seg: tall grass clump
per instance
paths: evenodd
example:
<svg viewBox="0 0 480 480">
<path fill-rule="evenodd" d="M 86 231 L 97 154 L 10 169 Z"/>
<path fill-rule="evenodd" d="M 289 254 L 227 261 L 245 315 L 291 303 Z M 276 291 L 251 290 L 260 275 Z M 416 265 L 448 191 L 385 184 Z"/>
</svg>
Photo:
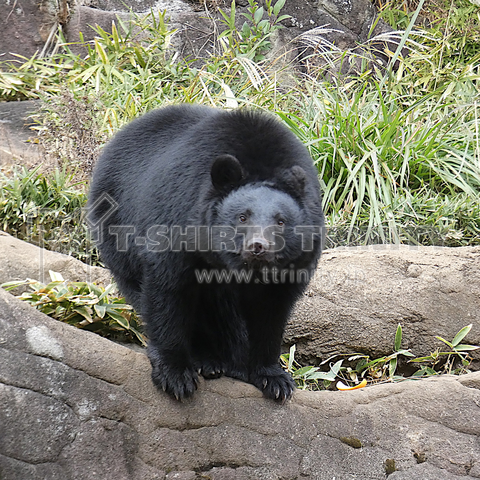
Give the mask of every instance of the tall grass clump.
<svg viewBox="0 0 480 480">
<path fill-rule="evenodd" d="M 401 56 L 401 45 L 393 57 L 391 65 L 386 71 L 368 70 L 357 76 L 339 80 L 307 82 L 298 99 L 297 112 L 279 112 L 282 118 L 308 146 L 318 167 L 324 191 L 324 205 L 331 228 L 328 245 L 398 242 L 456 246 L 480 243 L 480 122 L 480 56 L 477 48 L 480 44 L 478 33 L 473 36 L 473 47 L 454 64 L 450 55 L 453 50 L 466 42 L 465 28 L 470 31 L 472 24 L 480 25 L 480 13 L 460 0 L 461 7 L 448 9 L 435 27 L 427 30 L 413 24 L 416 18 L 413 12 L 407 16 L 409 23 L 404 25 L 415 40 L 415 47 L 405 59 Z M 459 11 L 471 14 L 468 21 L 460 15 Z M 438 25 L 449 26 L 442 33 Z M 419 1 L 416 13 L 420 11 L 423 1 Z M 402 42 L 408 39 L 404 33 Z"/>
<path fill-rule="evenodd" d="M 318 84 L 302 98 L 302 115 L 279 113 L 284 120 L 308 146 L 318 167 L 324 190 L 324 205 L 331 224 L 344 229 L 347 242 L 405 242 L 431 243 L 425 238 L 426 226 L 438 237 L 437 242 L 453 245 L 480 241 L 480 222 L 477 214 L 480 195 L 480 174 L 477 95 L 459 102 L 456 94 L 447 98 L 433 94 L 419 97 L 392 90 L 388 84 L 382 87 L 377 80 L 364 81 L 360 78 L 343 85 Z M 465 219 L 460 217 L 459 211 L 470 218 L 469 230 L 461 235 Z"/>
<path fill-rule="evenodd" d="M 51 250 L 71 255 L 89 263 L 97 260 L 98 256 L 90 241 L 84 216 L 84 207 L 87 199 L 85 182 L 76 182 L 72 173 L 57 169 L 50 173 L 46 174 L 40 172 L 40 166 L 30 170 L 24 167 L 15 169 L 10 175 L 0 174 L 0 229 L 18 238 Z"/>
<path fill-rule="evenodd" d="M 250 0 L 245 25 L 237 29 L 235 3 L 212 28 L 221 31 L 213 54 L 201 62 L 182 61 L 169 47 L 175 31 L 169 28 L 165 13 L 153 12 L 127 25 L 118 20 L 109 33 L 96 26 L 97 38 L 86 46 L 86 56 L 75 55 L 60 35 L 59 52 L 48 59 L 29 58 L 0 73 L 0 99 L 40 96 L 46 105 L 38 126 L 46 140 L 50 132 L 55 131 L 53 143 L 64 136 L 74 154 L 59 152 L 72 164 L 75 157 L 89 157 L 93 163 L 101 144 L 124 124 L 149 110 L 169 103 L 192 102 L 225 108 L 249 106 L 274 112 L 308 147 L 317 166 L 322 185 L 325 210 L 330 228 L 329 245 L 399 242 L 457 246 L 480 243 L 480 12 L 466 0 L 437 1 L 441 8 L 433 9 L 429 1 L 409 2 L 394 0 L 382 10 L 382 16 L 392 24 L 399 47 L 396 52 L 386 52 L 391 58 L 390 65 L 381 69 L 373 62 L 363 62 L 363 70 L 343 77 L 323 73 L 289 76 L 288 86 L 278 80 L 283 74 L 273 67 L 281 61 L 267 56 L 275 30 L 280 27 L 282 1 L 262 7 Z M 85 145 L 82 125 L 96 132 Z M 404 7 L 411 4 L 417 9 L 410 11 Z"/>
</svg>

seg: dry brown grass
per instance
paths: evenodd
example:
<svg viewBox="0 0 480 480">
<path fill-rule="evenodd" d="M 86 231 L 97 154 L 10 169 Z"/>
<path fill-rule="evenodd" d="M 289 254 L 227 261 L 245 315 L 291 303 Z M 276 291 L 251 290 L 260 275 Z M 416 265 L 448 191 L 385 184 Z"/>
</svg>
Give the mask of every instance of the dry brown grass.
<svg viewBox="0 0 480 480">
<path fill-rule="evenodd" d="M 79 181 L 89 177 L 100 152 L 100 148 L 106 139 L 100 132 L 98 122 L 98 112 L 99 108 L 97 102 L 87 97 L 76 99 L 71 92 L 65 89 L 55 99 L 43 104 L 44 112 L 36 118 L 41 119 L 41 124 L 37 127 L 39 143 L 49 163 L 64 166 L 75 171 L 75 176 Z"/>
</svg>

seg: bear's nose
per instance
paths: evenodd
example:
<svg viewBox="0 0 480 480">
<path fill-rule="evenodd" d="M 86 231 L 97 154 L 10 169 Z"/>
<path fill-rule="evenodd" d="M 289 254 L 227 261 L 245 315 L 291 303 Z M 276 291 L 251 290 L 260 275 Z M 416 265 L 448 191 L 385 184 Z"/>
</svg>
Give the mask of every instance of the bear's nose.
<svg viewBox="0 0 480 480">
<path fill-rule="evenodd" d="M 247 249 L 250 252 L 255 255 L 259 256 L 265 254 L 269 249 L 269 245 L 267 241 L 265 239 L 255 238 L 248 244 Z"/>
</svg>

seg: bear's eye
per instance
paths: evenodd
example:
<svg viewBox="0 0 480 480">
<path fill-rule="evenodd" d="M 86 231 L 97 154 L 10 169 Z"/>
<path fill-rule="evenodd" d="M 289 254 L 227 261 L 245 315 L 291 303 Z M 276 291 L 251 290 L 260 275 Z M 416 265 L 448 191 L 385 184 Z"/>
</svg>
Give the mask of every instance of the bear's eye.
<svg viewBox="0 0 480 480">
<path fill-rule="evenodd" d="M 285 221 L 281 219 L 279 219 L 277 223 L 278 223 L 279 226 L 283 226 L 285 225 Z"/>
<path fill-rule="evenodd" d="M 239 216 L 239 220 L 241 223 L 245 223 L 247 220 L 247 219 L 246 215 L 242 214 Z"/>
</svg>

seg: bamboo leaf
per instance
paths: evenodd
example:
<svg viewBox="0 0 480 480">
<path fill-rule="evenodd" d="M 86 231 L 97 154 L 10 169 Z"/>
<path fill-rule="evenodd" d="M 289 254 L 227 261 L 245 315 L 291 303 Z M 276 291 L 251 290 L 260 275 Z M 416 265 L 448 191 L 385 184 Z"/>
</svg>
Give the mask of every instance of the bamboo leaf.
<svg viewBox="0 0 480 480">
<path fill-rule="evenodd" d="M 105 306 L 96 304 L 93 307 L 97 315 L 102 319 L 103 319 L 105 315 L 107 310 Z"/>
<path fill-rule="evenodd" d="M 458 345 L 465 337 L 470 331 L 473 325 L 474 324 L 470 324 L 470 325 L 463 327 L 455 336 L 452 342 L 449 346 L 453 346 L 454 347 Z"/>
<path fill-rule="evenodd" d="M 476 350 L 480 348 L 480 346 L 476 346 L 460 344 L 453 348 L 456 352 L 471 351 Z"/>
<path fill-rule="evenodd" d="M 401 347 L 402 337 L 402 328 L 400 324 L 398 324 L 395 336 L 394 346 L 394 350 L 397 351 L 399 351 Z"/>
<path fill-rule="evenodd" d="M 112 318 L 115 321 L 123 328 L 127 330 L 131 329 L 130 328 L 129 322 L 121 315 L 117 313 L 112 311 L 108 311 L 108 316 Z"/>
<path fill-rule="evenodd" d="M 436 336 L 435 338 L 441 341 L 447 345 L 451 348 L 453 349 L 453 344 L 441 337 L 440 336 Z"/>
<path fill-rule="evenodd" d="M 91 309 L 85 306 L 77 306 L 72 309 L 72 310 L 77 313 L 79 314 L 91 323 L 93 320 L 91 314 L 92 313 Z"/>
<path fill-rule="evenodd" d="M 294 362 L 296 347 L 296 345 L 295 344 L 290 347 L 288 363 L 288 371 L 292 371 L 293 364 Z"/>
<path fill-rule="evenodd" d="M 286 2 L 286 0 L 278 0 L 275 4 L 273 8 L 273 14 L 277 17 L 279 13 L 284 6 Z"/>
<path fill-rule="evenodd" d="M 294 378 L 298 377 L 302 377 L 306 375 L 313 370 L 316 370 L 316 367 L 309 366 L 305 366 L 296 370 L 292 373 L 292 375 Z"/>
</svg>

